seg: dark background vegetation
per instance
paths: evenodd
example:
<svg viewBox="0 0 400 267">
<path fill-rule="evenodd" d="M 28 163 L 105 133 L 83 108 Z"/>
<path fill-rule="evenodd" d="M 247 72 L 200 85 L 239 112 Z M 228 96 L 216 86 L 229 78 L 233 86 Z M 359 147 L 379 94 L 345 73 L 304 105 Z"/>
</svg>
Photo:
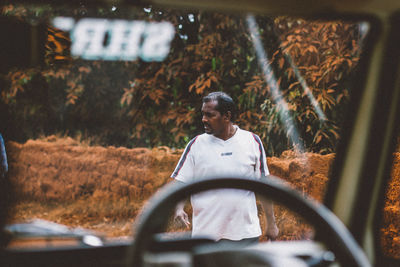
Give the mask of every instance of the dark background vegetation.
<svg viewBox="0 0 400 267">
<path fill-rule="evenodd" d="M 127 19 L 141 19 L 149 21 L 169 20 L 176 26 L 176 35 L 172 43 L 169 56 L 162 62 L 146 62 L 139 60 L 132 62 L 85 61 L 71 58 L 69 54 L 70 40 L 68 34 L 50 26 L 46 30 L 47 37 L 44 66 L 32 68 L 13 68 L 1 75 L 1 93 L 2 119 L 3 131 L 7 139 L 20 142 L 57 133 L 87 139 L 97 144 L 132 147 L 165 145 L 171 147 L 183 147 L 187 141 L 202 131 L 200 108 L 202 96 L 212 91 L 221 90 L 229 92 L 237 102 L 239 109 L 237 124 L 260 135 L 269 155 L 276 155 L 293 146 L 289 133 L 294 129 L 285 129 L 285 123 L 279 115 L 284 112 L 271 96 L 272 73 L 262 74 L 245 18 L 216 13 L 167 10 L 161 11 L 151 7 L 139 8 L 134 11 L 116 7 L 112 11 L 109 7 L 93 9 L 82 6 L 78 8 L 46 7 L 36 8 L 10 4 L 2 7 L 2 14 L 23 21 L 40 23 L 58 14 L 78 18 L 85 16 L 123 17 Z M 256 17 L 258 32 L 268 58 L 267 64 L 273 70 L 284 99 L 288 104 L 288 117 L 299 132 L 301 145 L 314 152 L 323 153 L 332 153 L 339 138 L 339 130 L 348 99 L 349 82 L 359 60 L 360 42 L 359 25 L 337 21 L 321 23 L 283 17 Z M 303 80 L 326 116 L 326 120 L 321 120 L 301 84 Z"/>
</svg>

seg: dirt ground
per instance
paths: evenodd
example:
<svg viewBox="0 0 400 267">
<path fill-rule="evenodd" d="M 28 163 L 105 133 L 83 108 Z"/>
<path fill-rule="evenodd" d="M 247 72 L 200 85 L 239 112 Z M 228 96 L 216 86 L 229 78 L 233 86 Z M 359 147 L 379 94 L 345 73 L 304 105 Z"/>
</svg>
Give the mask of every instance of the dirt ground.
<svg viewBox="0 0 400 267">
<path fill-rule="evenodd" d="M 63 138 L 51 136 L 38 140 L 30 140 L 24 144 L 12 142 L 7 143 L 9 158 L 9 172 L 17 200 L 10 215 L 9 223 L 22 222 L 35 218 L 43 219 L 73 227 L 81 227 L 93 230 L 100 234 L 110 238 L 132 236 L 132 225 L 147 199 L 169 181 L 169 177 L 183 151 L 162 147 L 150 149 L 140 148 L 133 149 L 110 147 L 90 146 L 67 137 Z M 282 178 L 303 194 L 321 202 L 323 197 L 329 170 L 334 158 L 334 154 L 322 155 L 311 153 L 297 154 L 291 151 L 285 151 L 280 158 L 272 157 L 267 158 L 268 164 L 271 174 Z M 385 251 L 388 255 L 400 257 L 400 153 L 395 153 L 395 159 L 390 190 L 388 191 L 386 205 L 384 212 L 384 224 L 381 230 L 381 241 Z M 280 231 L 279 240 L 295 240 L 312 238 L 314 232 L 302 219 L 279 205 L 275 205 L 276 220 Z"/>
</svg>

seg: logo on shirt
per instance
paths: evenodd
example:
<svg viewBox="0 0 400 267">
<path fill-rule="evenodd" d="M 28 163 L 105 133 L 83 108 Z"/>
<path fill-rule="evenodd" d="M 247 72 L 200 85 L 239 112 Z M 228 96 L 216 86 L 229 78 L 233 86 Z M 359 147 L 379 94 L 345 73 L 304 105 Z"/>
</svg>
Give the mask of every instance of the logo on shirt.
<svg viewBox="0 0 400 267">
<path fill-rule="evenodd" d="M 230 152 L 225 152 L 227 153 L 221 153 L 221 156 L 230 156 L 234 153 Z"/>
</svg>

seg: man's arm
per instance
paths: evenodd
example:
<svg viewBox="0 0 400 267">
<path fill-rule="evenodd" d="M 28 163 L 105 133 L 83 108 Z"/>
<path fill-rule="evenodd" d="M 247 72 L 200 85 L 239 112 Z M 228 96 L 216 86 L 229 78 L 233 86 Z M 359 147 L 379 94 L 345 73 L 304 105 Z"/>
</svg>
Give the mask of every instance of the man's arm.
<svg viewBox="0 0 400 267">
<path fill-rule="evenodd" d="M 279 234 L 279 230 L 276 224 L 275 219 L 273 205 L 271 201 L 270 200 L 266 200 L 264 197 L 260 197 L 259 199 L 262 205 L 266 218 L 267 226 L 266 224 L 265 235 L 271 240 L 275 240 Z"/>
<path fill-rule="evenodd" d="M 265 235 L 271 240 L 275 240 L 279 234 L 279 230 L 276 224 L 275 219 L 273 205 L 271 201 L 266 199 L 262 197 L 259 198 L 259 199 L 263 207 L 266 216 L 267 224 L 265 231 Z M 258 168 L 260 169 L 261 177 L 261 181 L 265 180 L 269 174 L 269 170 L 268 170 L 265 150 L 262 144 L 262 142 L 258 135 L 253 134 L 253 136 L 256 141 L 258 148 L 260 152 L 260 158 L 259 163 L 260 161 Z"/>
<path fill-rule="evenodd" d="M 188 229 L 190 228 L 190 224 L 188 215 L 184 210 L 184 208 L 185 202 L 183 201 L 177 204 L 175 211 L 175 215 L 174 217 L 175 221 L 179 222 L 182 226 L 184 226 Z"/>
<path fill-rule="evenodd" d="M 190 228 L 190 224 L 188 214 L 184 211 L 185 201 L 182 201 L 178 203 L 175 209 L 175 213 L 174 217 L 175 221 L 179 223 L 180 225 L 185 227 L 188 229 Z M 172 178 L 171 177 L 170 182 L 181 184 L 185 184 L 184 183 L 178 180 Z"/>
</svg>

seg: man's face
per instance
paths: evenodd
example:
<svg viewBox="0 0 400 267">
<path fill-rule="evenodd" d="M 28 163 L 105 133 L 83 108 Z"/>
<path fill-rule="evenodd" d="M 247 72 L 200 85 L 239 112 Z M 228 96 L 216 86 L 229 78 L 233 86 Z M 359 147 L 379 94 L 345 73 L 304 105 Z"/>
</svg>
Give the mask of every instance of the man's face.
<svg viewBox="0 0 400 267">
<path fill-rule="evenodd" d="M 203 103 L 202 108 L 202 120 L 204 127 L 204 129 L 207 134 L 211 134 L 217 137 L 218 137 L 223 133 L 226 126 L 227 119 L 226 116 L 222 116 L 220 112 L 216 110 L 217 102 L 218 101 L 211 101 L 209 102 Z"/>
</svg>

